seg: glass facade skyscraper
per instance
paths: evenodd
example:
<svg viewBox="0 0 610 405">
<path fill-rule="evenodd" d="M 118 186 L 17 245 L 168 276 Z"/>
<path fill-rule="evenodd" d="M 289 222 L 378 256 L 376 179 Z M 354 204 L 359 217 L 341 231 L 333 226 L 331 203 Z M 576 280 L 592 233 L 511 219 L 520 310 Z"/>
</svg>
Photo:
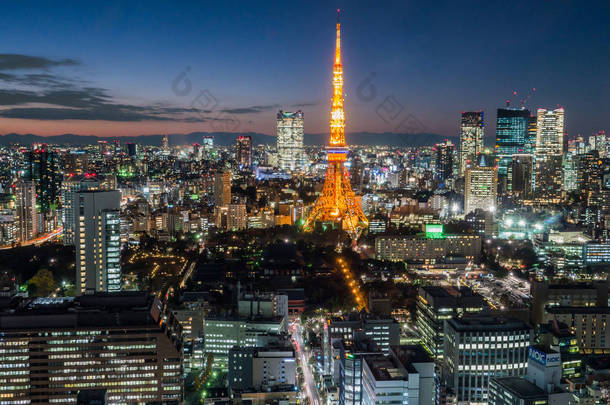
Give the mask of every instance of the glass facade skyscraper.
<svg viewBox="0 0 610 405">
<path fill-rule="evenodd" d="M 530 114 L 529 110 L 522 108 L 499 108 L 497 112 L 496 143 L 496 151 L 498 162 L 498 176 L 507 176 L 508 168 L 512 160 L 512 155 L 527 153 L 527 150 L 531 144 L 529 138 Z"/>
</svg>

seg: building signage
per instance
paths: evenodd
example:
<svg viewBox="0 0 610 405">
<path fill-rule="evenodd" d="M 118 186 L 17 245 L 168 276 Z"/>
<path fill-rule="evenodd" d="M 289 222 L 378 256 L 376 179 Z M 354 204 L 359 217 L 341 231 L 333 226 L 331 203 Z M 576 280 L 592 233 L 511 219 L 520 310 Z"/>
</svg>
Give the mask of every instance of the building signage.
<svg viewBox="0 0 610 405">
<path fill-rule="evenodd" d="M 560 354 L 556 353 L 552 353 L 548 354 L 541 351 L 535 348 L 530 346 L 528 352 L 528 358 L 544 366 L 551 366 L 560 364 Z"/>
</svg>

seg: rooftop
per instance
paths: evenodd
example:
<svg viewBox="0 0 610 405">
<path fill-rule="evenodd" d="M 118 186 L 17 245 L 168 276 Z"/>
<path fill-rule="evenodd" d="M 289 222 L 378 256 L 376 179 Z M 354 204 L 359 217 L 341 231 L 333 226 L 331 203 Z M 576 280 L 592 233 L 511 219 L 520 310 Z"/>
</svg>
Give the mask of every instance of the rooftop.
<svg viewBox="0 0 610 405">
<path fill-rule="evenodd" d="M 377 381 L 404 380 L 408 380 L 408 374 L 406 371 L 396 360 L 389 356 L 383 355 L 370 355 L 365 357 L 365 360 L 372 373 Z"/>
<path fill-rule="evenodd" d="M 546 392 L 534 384 L 520 377 L 512 376 L 510 377 L 496 377 L 491 380 L 498 384 L 498 385 L 521 399 L 545 399 L 549 396 Z"/>
<path fill-rule="evenodd" d="M 0 308 L 0 330 L 22 330 L 46 328 L 67 328 L 105 326 L 156 326 L 161 307 L 159 302 L 154 296 L 144 292 L 120 292 L 118 293 L 102 293 L 88 294 L 77 297 L 55 298 L 34 298 L 14 297 L 10 300 L 2 300 Z"/>
<path fill-rule="evenodd" d="M 448 320 L 447 322 L 454 330 L 462 332 L 467 331 L 503 331 L 531 329 L 531 326 L 519 319 L 500 316 L 486 315 L 476 315 L 472 316 L 465 316 L 461 318 Z"/>
<path fill-rule="evenodd" d="M 545 306 L 545 311 L 551 314 L 567 314 L 571 313 L 586 314 L 610 314 L 610 307 L 606 306 L 583 307 L 569 306 Z"/>
</svg>

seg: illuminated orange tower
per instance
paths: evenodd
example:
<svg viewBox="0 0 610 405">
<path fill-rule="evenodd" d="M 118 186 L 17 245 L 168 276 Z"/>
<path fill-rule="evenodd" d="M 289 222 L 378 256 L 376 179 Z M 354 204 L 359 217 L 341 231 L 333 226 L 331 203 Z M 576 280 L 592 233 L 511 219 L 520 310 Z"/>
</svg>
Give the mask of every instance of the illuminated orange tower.
<svg viewBox="0 0 610 405">
<path fill-rule="evenodd" d="M 333 93 L 331 106 L 329 146 L 327 147 L 328 165 L 325 177 L 325 181 L 322 192 L 304 226 L 305 231 L 311 231 L 316 222 L 328 222 L 341 223 L 343 228 L 356 240 L 364 228 L 368 227 L 368 220 L 357 202 L 349 181 L 349 173 L 344 165 L 348 152 L 345 139 L 345 121 L 343 91 L 343 67 L 341 62 L 339 9 L 336 28 L 336 48 L 333 72 Z"/>
</svg>

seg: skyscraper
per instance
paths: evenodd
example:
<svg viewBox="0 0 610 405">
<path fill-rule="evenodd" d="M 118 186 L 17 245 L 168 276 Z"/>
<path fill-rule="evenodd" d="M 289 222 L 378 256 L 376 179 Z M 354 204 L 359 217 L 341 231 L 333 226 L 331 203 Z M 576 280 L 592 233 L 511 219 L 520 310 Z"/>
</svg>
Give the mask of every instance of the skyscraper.
<svg viewBox="0 0 610 405">
<path fill-rule="evenodd" d="M 553 155 L 559 155 L 563 154 L 564 121 L 565 112 L 563 108 L 559 108 L 554 110 L 548 110 L 540 108 L 537 112 L 537 129 L 536 152 L 536 156 Z"/>
<path fill-rule="evenodd" d="M 76 224 L 74 214 L 74 194 L 81 191 L 97 189 L 100 187 L 100 182 L 97 176 L 90 174 L 86 174 L 81 176 L 77 175 L 69 175 L 65 177 L 61 187 L 62 212 L 63 234 L 63 244 L 66 246 L 74 245 L 75 225 Z"/>
<path fill-rule="evenodd" d="M 467 168 L 475 162 L 476 157 L 481 151 L 483 147 L 484 133 L 484 115 L 483 111 L 476 111 L 474 112 L 462 112 L 460 135 L 460 157 L 459 166 L 460 176 L 464 176 Z"/>
<path fill-rule="evenodd" d="M 481 209 L 485 211 L 494 211 L 497 203 L 497 171 L 495 167 L 486 165 L 485 159 L 482 159 L 482 164 L 476 167 L 472 167 L 466 171 L 465 189 L 465 196 L 464 213 L 467 214 L 477 209 Z"/>
<path fill-rule="evenodd" d="M 217 206 L 225 206 L 231 204 L 231 172 L 228 170 L 217 171 L 215 178 L 214 192 L 215 204 Z"/>
<path fill-rule="evenodd" d="M 202 143 L 203 148 L 205 152 L 210 152 L 214 147 L 214 137 L 212 136 L 203 136 Z"/>
<path fill-rule="evenodd" d="M 534 186 L 536 203 L 540 205 L 558 204 L 561 200 L 562 195 L 563 175 L 562 169 L 563 157 L 564 117 L 565 112 L 563 108 L 559 108 L 555 110 L 538 109 L 537 114 L 537 132 L 535 156 L 535 165 L 536 165 Z"/>
<path fill-rule="evenodd" d="M 36 207 L 36 190 L 34 182 L 21 180 L 16 184 L 15 188 L 17 219 L 17 241 L 23 243 L 36 237 L 38 233 L 38 213 Z"/>
<path fill-rule="evenodd" d="M 354 243 L 364 228 L 368 227 L 368 220 L 361 209 L 361 203 L 357 201 L 349 182 L 349 173 L 344 164 L 348 153 L 345 137 L 345 121 L 343 91 L 343 66 L 341 61 L 340 38 L 340 23 L 338 19 L 336 27 L 336 44 L 335 59 L 333 69 L 333 95 L 331 101 L 330 132 L 329 145 L 327 149 L 328 163 L 322 192 L 303 227 L 306 230 L 312 230 L 315 222 L 324 222 L 341 223 L 342 228 L 350 234 Z"/>
<path fill-rule="evenodd" d="M 137 146 L 139 146 L 135 143 L 131 142 L 130 143 L 126 143 L 127 152 L 128 156 L 133 157 L 135 157 L 137 154 Z"/>
<path fill-rule="evenodd" d="M 455 146 L 450 140 L 445 140 L 445 142 L 436 144 L 434 149 L 436 153 L 436 177 L 441 181 L 445 183 L 451 183 L 453 176 L 453 159 L 455 150 Z"/>
<path fill-rule="evenodd" d="M 24 180 L 34 182 L 36 189 L 38 211 L 43 214 L 43 218 L 42 231 L 50 231 L 54 224 L 47 224 L 46 219 L 50 218 L 52 213 L 59 206 L 61 177 L 59 166 L 59 157 L 57 152 L 49 149 L 47 145 L 44 144 L 24 152 Z"/>
<path fill-rule="evenodd" d="M 499 108 L 497 112 L 496 145 L 496 151 L 498 162 L 498 175 L 503 177 L 507 175 L 509 165 L 512 160 L 512 155 L 526 153 L 526 146 L 529 140 L 530 111 L 524 108 Z"/>
<path fill-rule="evenodd" d="M 302 111 L 290 112 L 285 112 L 280 110 L 277 115 L 277 146 L 279 162 L 279 167 L 283 170 L 297 171 L 302 169 L 304 165 L 303 139 L 304 135 L 304 116 Z"/>
<path fill-rule="evenodd" d="M 482 311 L 487 307 L 482 296 L 473 292 L 469 287 L 452 287 L 426 286 L 419 288 L 419 293 L 417 303 L 417 326 L 421 336 L 422 345 L 426 348 L 431 355 L 439 359 L 443 358 L 444 340 L 444 322 L 455 317 L 460 317 L 466 314 L 478 313 Z"/>
<path fill-rule="evenodd" d="M 75 228 L 74 237 L 76 249 L 76 278 L 77 292 L 82 293 L 86 291 L 121 291 L 120 238 L 120 220 L 119 216 L 120 192 L 115 190 L 111 191 L 100 191 L 90 190 L 75 193 L 73 203 Z"/>
<path fill-rule="evenodd" d="M 512 156 L 511 166 L 509 167 L 510 179 L 509 177 L 511 194 L 516 202 L 523 204 L 525 200 L 531 200 L 532 196 L 533 164 L 533 154 L 516 154 Z"/>
<path fill-rule="evenodd" d="M 164 153 L 169 153 L 169 144 L 168 135 L 163 135 L 162 140 L 161 147 Z"/>
<path fill-rule="evenodd" d="M 252 152 L 253 154 L 252 145 L 252 137 L 248 135 L 243 136 L 238 136 L 236 144 L 236 158 L 237 162 L 241 167 L 243 169 L 251 168 L 252 164 Z"/>
</svg>

